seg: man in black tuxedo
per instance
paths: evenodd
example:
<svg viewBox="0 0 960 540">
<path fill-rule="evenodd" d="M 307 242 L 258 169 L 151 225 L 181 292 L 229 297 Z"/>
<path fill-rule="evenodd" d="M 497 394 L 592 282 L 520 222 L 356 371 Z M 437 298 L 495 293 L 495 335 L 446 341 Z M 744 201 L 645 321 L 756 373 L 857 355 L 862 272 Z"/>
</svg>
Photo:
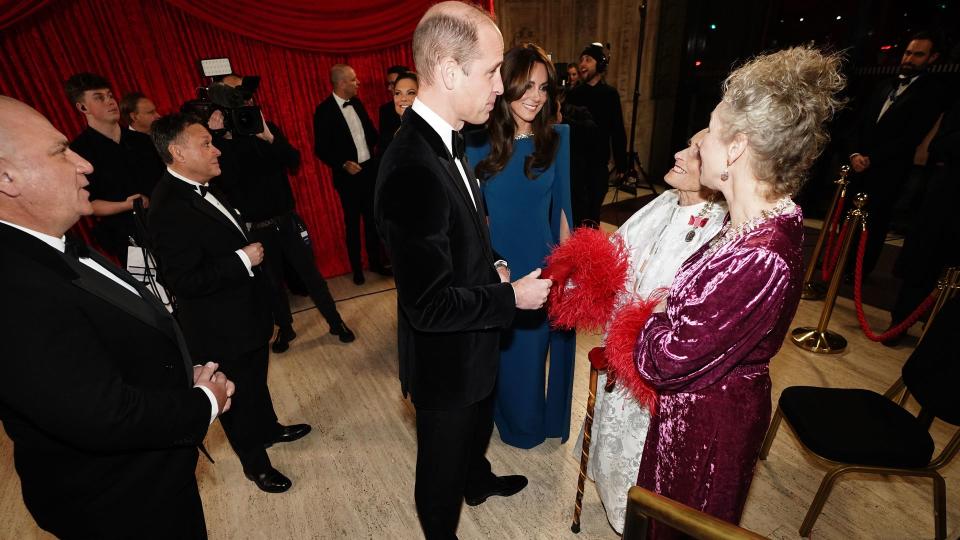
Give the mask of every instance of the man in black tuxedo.
<svg viewBox="0 0 960 540">
<path fill-rule="evenodd" d="M 849 161 L 854 173 L 850 193 L 866 192 L 869 196 L 867 224 L 869 235 L 863 262 L 863 277 L 870 274 L 878 261 L 895 207 L 912 164 L 916 149 L 934 125 L 945 104 L 941 86 L 935 78 L 927 73 L 927 66 L 938 58 L 935 42 L 929 34 L 917 34 L 909 42 L 903 54 L 899 75 L 891 80 L 882 82 L 863 104 L 849 140 Z"/>
<path fill-rule="evenodd" d="M 332 66 L 330 74 L 334 92 L 317 106 L 313 120 L 315 139 L 315 155 L 331 168 L 334 186 L 340 198 L 344 219 L 346 245 L 355 283 L 359 285 L 365 282 L 361 260 L 360 219 L 362 214 L 366 250 L 370 269 L 383 275 L 391 274 L 381 260 L 379 237 L 374 224 L 373 207 L 373 190 L 377 172 L 377 163 L 374 152 L 378 134 L 357 94 L 360 83 L 352 67 L 342 64 Z"/>
<path fill-rule="evenodd" d="M 14 444 L 14 458 L 26 506 L 40 527 L 61 538 L 207 538 L 195 473 L 197 449 L 214 417 L 229 408 L 234 385 L 212 364 L 193 367 L 179 328 L 162 304 L 134 279 L 80 242 L 65 241 L 64 234 L 81 216 L 92 214 L 85 175 L 92 171 L 91 164 L 69 149 L 66 139 L 42 115 L 20 102 L 0 95 L 0 281 L 3 285 L 3 308 L 0 312 L 0 337 L 4 350 L 0 370 L 0 420 Z"/>
<path fill-rule="evenodd" d="M 240 460 L 245 474 L 262 490 L 274 493 L 286 491 L 293 483 L 271 465 L 266 448 L 277 442 L 288 442 L 301 438 L 311 430 L 308 424 L 285 426 L 278 423 L 267 384 L 268 344 L 273 331 L 268 286 L 259 266 L 263 259 L 262 244 L 249 242 L 243 220 L 217 189 L 208 187 L 208 182 L 220 173 L 219 154 L 208 131 L 195 116 L 176 113 L 157 120 L 151 128 L 154 142 L 168 169 L 154 191 L 149 216 L 149 228 L 162 279 L 177 299 L 177 314 L 192 355 L 202 361 L 217 359 L 225 374 L 241 388 L 231 412 L 220 419 L 225 433 Z"/>
<path fill-rule="evenodd" d="M 164 167 L 148 135 L 120 127 L 120 109 L 107 80 L 100 76 L 88 73 L 79 73 L 70 77 L 65 84 L 68 100 L 85 118 L 88 125 L 71 143 L 71 149 L 92 163 L 94 171 L 88 176 L 90 197 L 96 222 L 93 233 L 98 244 L 125 265 L 131 238 L 139 244 L 143 239 L 137 238 L 133 214 L 133 204 L 136 199 L 142 199 L 144 206 L 149 206 L 148 197 L 162 174 Z"/>
<path fill-rule="evenodd" d="M 492 495 L 511 496 L 527 485 L 525 476 L 494 476 L 485 454 L 493 428 L 492 397 L 498 369 L 500 330 L 511 323 L 516 309 L 538 309 L 546 300 L 551 280 L 539 279 L 539 269 L 511 284 L 506 263 L 498 259 L 490 245 L 482 196 L 475 176 L 463 157 L 463 139 L 459 131 L 466 122 L 483 125 L 503 87 L 499 72 L 504 46 L 499 30 L 487 14 L 469 4 L 446 1 L 430 8 L 418 25 L 412 42 L 421 90 L 384 158 L 379 174 L 375 202 L 377 222 L 393 261 L 398 297 L 398 340 L 401 384 L 416 406 L 418 447 L 415 499 L 420 522 L 427 539 L 455 539 L 461 504 L 479 505 Z"/>
</svg>

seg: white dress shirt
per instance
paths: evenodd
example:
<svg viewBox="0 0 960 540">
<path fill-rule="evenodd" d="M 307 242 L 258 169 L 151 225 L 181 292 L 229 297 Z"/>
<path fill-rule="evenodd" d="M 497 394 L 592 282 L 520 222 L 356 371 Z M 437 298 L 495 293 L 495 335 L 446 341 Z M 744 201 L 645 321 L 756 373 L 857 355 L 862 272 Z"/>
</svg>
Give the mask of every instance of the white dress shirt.
<svg viewBox="0 0 960 540">
<path fill-rule="evenodd" d="M 65 237 L 58 238 L 12 223 L 6 221 L 0 220 L 0 222 L 32 236 L 44 242 L 61 253 L 65 253 Z M 142 298 L 136 290 L 117 276 L 89 257 L 82 257 L 78 260 L 86 266 L 121 286 L 125 289 L 138 297 Z M 211 411 L 210 424 L 215 419 L 219 410 L 217 401 L 212 391 L 205 387 L 199 386 L 193 386 L 196 388 L 200 388 L 207 396 L 211 403 Z"/>
<path fill-rule="evenodd" d="M 452 136 L 454 129 L 446 121 L 416 97 L 411 108 L 433 128 L 440 136 L 446 146 L 447 150 L 453 155 Z M 454 159 L 457 168 L 460 173 L 469 195 L 476 210 L 476 202 L 466 172 L 458 159 Z"/>
<path fill-rule="evenodd" d="M 354 106 L 343 107 L 346 101 L 334 93 L 333 96 L 338 108 L 343 115 L 350 130 L 353 141 L 357 150 L 357 163 L 361 164 L 369 160 L 371 156 L 366 140 L 363 126 Z"/>
<path fill-rule="evenodd" d="M 246 239 L 246 233 L 232 214 L 209 190 L 202 198 L 210 203 L 229 219 L 240 231 Z M 239 257 L 247 270 L 248 276 L 253 277 L 252 262 L 242 248 L 235 251 Z M 168 167 L 167 170 L 172 176 L 194 187 L 195 191 L 200 195 L 199 188 L 204 185 L 186 178 Z"/>
<path fill-rule="evenodd" d="M 919 76 L 915 76 L 905 83 L 906 84 L 900 85 L 900 84 L 905 77 L 898 78 L 898 86 L 896 90 L 896 94 L 892 96 L 889 94 L 883 105 L 881 110 L 877 118 L 878 122 L 887 111 L 889 108 L 902 94 Z"/>
</svg>

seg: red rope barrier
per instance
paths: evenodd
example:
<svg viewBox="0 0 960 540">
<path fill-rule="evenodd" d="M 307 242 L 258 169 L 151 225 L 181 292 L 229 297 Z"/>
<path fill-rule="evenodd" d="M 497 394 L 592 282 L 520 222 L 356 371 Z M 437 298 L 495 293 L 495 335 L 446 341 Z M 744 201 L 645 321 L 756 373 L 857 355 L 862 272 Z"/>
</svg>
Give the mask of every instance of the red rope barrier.
<svg viewBox="0 0 960 540">
<path fill-rule="evenodd" d="M 923 314 L 930 310 L 937 298 L 936 290 L 921 303 L 905 320 L 879 335 L 873 332 L 866 320 L 862 303 L 862 273 L 863 259 L 868 235 L 868 231 L 864 228 L 861 234 L 857 251 L 857 255 L 854 280 L 854 299 L 857 316 L 860 325 L 866 336 L 871 340 L 877 342 L 884 341 L 900 335 L 913 325 Z"/>
<path fill-rule="evenodd" d="M 836 267 L 841 253 L 843 242 L 839 240 L 845 237 L 848 229 L 848 222 L 845 221 L 838 234 L 836 243 L 828 247 L 823 259 L 823 264 L 821 268 L 821 276 L 824 281 L 829 282 Z"/>
<path fill-rule="evenodd" d="M 834 213 L 830 218 L 830 221 L 824 225 L 826 229 L 827 240 L 824 251 L 822 254 L 821 277 L 823 281 L 829 281 L 831 275 L 836 265 L 836 259 L 839 255 L 839 246 L 843 243 L 837 240 L 843 237 L 842 229 L 839 225 L 844 204 L 845 197 L 840 197 L 837 202 Z M 833 235 L 832 231 L 838 228 L 842 230 L 837 235 Z M 832 256 L 833 250 L 836 250 L 836 257 Z M 828 269 L 828 260 L 830 261 Z"/>
</svg>

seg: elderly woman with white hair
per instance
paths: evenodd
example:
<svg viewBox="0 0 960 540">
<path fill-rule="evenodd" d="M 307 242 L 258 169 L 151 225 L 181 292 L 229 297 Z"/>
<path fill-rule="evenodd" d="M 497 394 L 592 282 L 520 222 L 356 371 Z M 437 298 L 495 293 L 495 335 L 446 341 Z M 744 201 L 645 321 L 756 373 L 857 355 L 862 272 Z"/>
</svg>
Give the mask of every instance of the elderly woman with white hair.
<svg viewBox="0 0 960 540">
<path fill-rule="evenodd" d="M 640 462 L 639 485 L 735 524 L 740 519 L 771 410 L 769 362 L 779 349 L 800 300 L 803 226 L 801 209 L 791 201 L 828 138 L 824 127 L 840 103 L 835 95 L 844 85 L 839 58 L 802 46 L 758 57 L 734 71 L 725 82 L 723 99 L 711 115 L 708 132 L 700 144 L 701 184 L 722 193 L 730 213 L 722 231 L 693 254 L 681 267 L 665 301 L 653 312 L 637 338 L 632 365 L 618 367 L 618 378 L 638 377 L 657 392 L 656 405 Z M 669 537 L 674 531 L 655 525 L 654 538 Z"/>
</svg>

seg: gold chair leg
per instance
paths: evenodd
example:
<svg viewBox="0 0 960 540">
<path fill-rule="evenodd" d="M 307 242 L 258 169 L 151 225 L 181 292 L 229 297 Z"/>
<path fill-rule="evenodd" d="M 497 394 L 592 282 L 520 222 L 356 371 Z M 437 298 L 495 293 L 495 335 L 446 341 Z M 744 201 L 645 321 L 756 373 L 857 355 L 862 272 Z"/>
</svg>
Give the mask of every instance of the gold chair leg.
<svg viewBox="0 0 960 540">
<path fill-rule="evenodd" d="M 770 427 L 769 427 L 761 448 L 759 456 L 759 460 L 766 460 L 773 441 L 776 435 L 782 419 L 782 413 L 780 407 L 778 406 L 771 421 Z"/>
<path fill-rule="evenodd" d="M 839 466 L 827 472 L 815 496 L 799 530 L 799 535 L 804 538 L 809 537 L 811 531 L 832 489 L 833 485 L 839 476 L 847 472 L 848 466 Z"/>
<path fill-rule="evenodd" d="M 943 478 L 939 473 L 934 472 L 933 480 L 934 484 L 934 507 L 935 529 L 935 536 L 936 540 L 945 540 L 947 532 L 946 531 L 946 486 Z"/>
</svg>

